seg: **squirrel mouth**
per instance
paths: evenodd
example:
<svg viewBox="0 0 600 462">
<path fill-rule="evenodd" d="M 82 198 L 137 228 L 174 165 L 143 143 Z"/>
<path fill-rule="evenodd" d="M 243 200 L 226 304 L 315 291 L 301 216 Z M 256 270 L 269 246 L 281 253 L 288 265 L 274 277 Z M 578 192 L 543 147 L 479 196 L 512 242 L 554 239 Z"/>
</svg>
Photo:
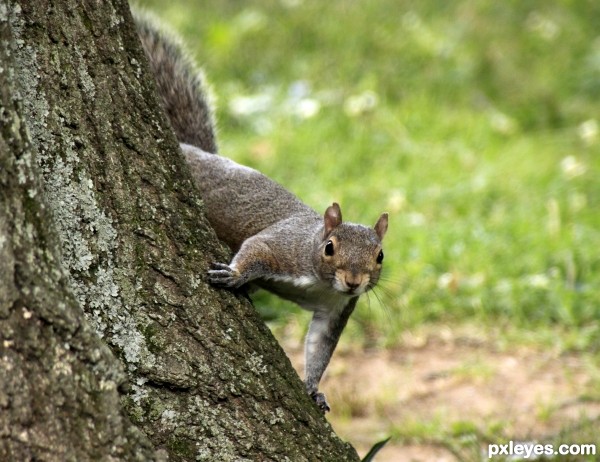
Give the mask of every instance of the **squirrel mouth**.
<svg viewBox="0 0 600 462">
<path fill-rule="evenodd" d="M 356 287 L 348 287 L 345 289 L 345 293 L 352 296 L 357 295 L 361 295 L 364 291 L 362 287 L 360 286 Z"/>
</svg>

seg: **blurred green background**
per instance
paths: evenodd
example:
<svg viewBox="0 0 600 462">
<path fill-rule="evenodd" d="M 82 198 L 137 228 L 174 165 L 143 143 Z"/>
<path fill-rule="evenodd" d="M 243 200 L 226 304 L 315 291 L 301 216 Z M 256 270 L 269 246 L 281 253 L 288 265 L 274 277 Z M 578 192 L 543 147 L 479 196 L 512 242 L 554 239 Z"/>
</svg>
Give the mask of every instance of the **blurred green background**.
<svg viewBox="0 0 600 462">
<path fill-rule="evenodd" d="M 287 187 L 320 212 L 333 201 L 340 202 L 345 220 L 372 224 L 383 210 L 390 212 L 390 229 L 385 241 L 385 275 L 377 293 L 365 299 L 350 325 L 351 338 L 379 345 L 394 345 L 402 330 L 426 323 L 471 323 L 518 332 L 522 338 L 543 334 L 571 349 L 598 349 L 600 341 L 600 3 L 593 1 L 344 1 L 263 0 L 246 2 L 216 0 L 208 1 L 141 1 L 179 33 L 204 69 L 216 95 L 221 154 L 258 169 Z M 271 297 L 255 303 L 276 326 L 285 324 L 297 310 Z"/>
</svg>

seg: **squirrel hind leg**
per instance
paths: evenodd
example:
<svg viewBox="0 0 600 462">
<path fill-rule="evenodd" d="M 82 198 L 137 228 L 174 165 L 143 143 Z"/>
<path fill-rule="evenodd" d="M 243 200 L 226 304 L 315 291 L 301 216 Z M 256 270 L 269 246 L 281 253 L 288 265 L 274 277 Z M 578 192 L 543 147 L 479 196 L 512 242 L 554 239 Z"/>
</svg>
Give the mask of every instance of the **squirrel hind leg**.
<svg viewBox="0 0 600 462">
<path fill-rule="evenodd" d="M 320 392 L 315 392 L 311 394 L 311 396 L 318 408 L 324 413 L 328 412 L 331 410 L 326 400 L 326 398 L 324 394 Z"/>
</svg>

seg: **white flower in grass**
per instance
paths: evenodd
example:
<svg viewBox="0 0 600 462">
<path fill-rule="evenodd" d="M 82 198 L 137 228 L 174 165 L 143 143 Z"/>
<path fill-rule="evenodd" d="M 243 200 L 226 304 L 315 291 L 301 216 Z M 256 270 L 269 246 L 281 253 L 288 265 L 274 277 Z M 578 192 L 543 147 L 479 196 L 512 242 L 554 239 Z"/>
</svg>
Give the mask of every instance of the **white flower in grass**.
<svg viewBox="0 0 600 462">
<path fill-rule="evenodd" d="M 358 116 L 373 110 L 377 107 L 379 101 L 378 96 L 374 91 L 367 91 L 347 98 L 344 105 L 344 109 L 347 115 L 352 116 Z"/>
<path fill-rule="evenodd" d="M 578 159 L 575 156 L 571 155 L 562 159 L 560 165 L 562 171 L 565 176 L 570 179 L 583 175 L 587 170 L 585 165 Z"/>
<path fill-rule="evenodd" d="M 577 131 L 579 136 L 584 143 L 589 146 L 593 144 L 598 141 L 599 135 L 599 126 L 597 120 L 593 119 L 589 119 L 580 124 Z"/>
</svg>

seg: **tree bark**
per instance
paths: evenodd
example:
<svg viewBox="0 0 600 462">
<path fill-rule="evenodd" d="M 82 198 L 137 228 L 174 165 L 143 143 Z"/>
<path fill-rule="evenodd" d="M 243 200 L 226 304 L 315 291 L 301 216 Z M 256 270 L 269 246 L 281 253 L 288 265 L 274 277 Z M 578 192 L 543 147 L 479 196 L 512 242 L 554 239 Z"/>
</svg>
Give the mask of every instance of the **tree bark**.
<svg viewBox="0 0 600 462">
<path fill-rule="evenodd" d="M 0 403 L 0 460 L 240 460 L 358 460 L 355 450 L 338 439 L 309 397 L 282 350 L 246 299 L 209 287 L 204 274 L 212 261 L 225 261 L 229 256 L 205 220 L 201 202 L 177 144 L 159 106 L 126 1 L 0 1 L 0 82 L 2 90 L 0 156 Z"/>
</svg>

